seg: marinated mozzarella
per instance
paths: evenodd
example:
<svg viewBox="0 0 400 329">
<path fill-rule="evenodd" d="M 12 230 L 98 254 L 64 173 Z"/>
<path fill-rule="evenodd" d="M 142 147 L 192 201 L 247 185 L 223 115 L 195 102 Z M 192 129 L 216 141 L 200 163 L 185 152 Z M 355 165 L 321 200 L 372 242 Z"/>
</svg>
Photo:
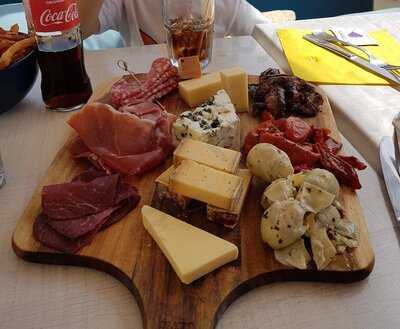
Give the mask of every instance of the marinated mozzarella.
<svg viewBox="0 0 400 329">
<path fill-rule="evenodd" d="M 271 206 L 273 202 L 277 201 L 281 201 L 288 200 L 295 197 L 295 190 L 290 180 L 284 178 L 280 178 L 271 183 L 265 190 L 262 196 L 261 204 L 265 210 L 270 206 Z"/>
<path fill-rule="evenodd" d="M 337 251 L 334 245 L 328 236 L 327 232 L 327 228 L 319 223 L 312 219 L 309 222 L 309 232 L 311 243 L 311 247 L 313 255 L 313 259 L 318 269 L 321 270 L 327 267 L 336 255 Z"/>
<path fill-rule="evenodd" d="M 187 137 L 217 146 L 229 148 L 233 147 L 239 135 L 240 125 L 240 120 L 230 99 L 225 90 L 221 90 L 208 101 L 195 109 L 194 111 L 186 111 L 179 115 L 173 126 L 173 133 L 176 140 L 179 141 Z"/>
<path fill-rule="evenodd" d="M 305 240 L 301 239 L 296 242 L 282 249 L 273 251 L 277 261 L 284 265 L 294 267 L 300 269 L 307 269 L 307 264 L 311 261 L 311 257 L 306 248 L 305 247 L 304 241 Z"/>
<path fill-rule="evenodd" d="M 303 223 L 305 212 L 305 210 L 297 200 L 286 200 L 284 201 L 280 201 L 274 202 L 270 208 L 264 212 L 261 222 L 261 233 L 263 241 L 269 244 L 274 249 L 281 249 L 286 247 L 300 239 L 307 229 L 307 228 Z"/>
<path fill-rule="evenodd" d="M 324 190 L 338 197 L 340 190 L 340 186 L 335 176 L 330 172 L 324 169 L 317 168 L 310 171 L 304 172 L 304 181 L 319 187 Z"/>
<path fill-rule="evenodd" d="M 296 198 L 302 205 L 306 210 L 313 213 L 317 213 L 322 210 L 330 206 L 335 199 L 335 195 L 328 192 L 315 185 L 311 184 L 307 182 L 304 182 L 301 187 L 296 197 Z"/>
<path fill-rule="evenodd" d="M 291 163 L 289 158 L 286 153 L 271 144 L 265 143 L 261 143 L 254 146 L 250 151 L 247 157 L 247 166 L 251 171 L 253 175 L 259 178 L 268 183 L 270 183 L 279 178 L 284 178 L 294 173 L 294 170 Z"/>
<path fill-rule="evenodd" d="M 347 247 L 354 248 L 358 246 L 359 236 L 357 225 L 346 220 L 341 218 L 341 216 L 337 208 L 333 206 L 330 206 L 317 214 L 316 218 L 319 223 L 327 227 L 329 233 L 332 241 L 336 248 L 338 252 L 343 253 Z"/>
</svg>

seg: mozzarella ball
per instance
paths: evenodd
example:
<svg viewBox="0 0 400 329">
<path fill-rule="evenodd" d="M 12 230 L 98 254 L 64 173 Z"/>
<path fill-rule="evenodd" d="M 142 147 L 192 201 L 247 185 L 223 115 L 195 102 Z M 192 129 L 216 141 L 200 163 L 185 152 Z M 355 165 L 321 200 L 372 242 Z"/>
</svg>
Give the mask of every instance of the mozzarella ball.
<svg viewBox="0 0 400 329">
<path fill-rule="evenodd" d="M 264 212 L 261 222 L 261 233 L 263 241 L 269 244 L 274 249 L 281 249 L 286 247 L 299 240 L 308 228 L 304 224 L 304 218 L 306 211 L 297 200 L 286 200 L 284 201 L 280 201 L 274 202 L 270 208 Z"/>
<path fill-rule="evenodd" d="M 279 178 L 284 178 L 294 173 L 293 167 L 287 154 L 273 145 L 266 143 L 260 143 L 253 147 L 250 151 L 247 157 L 247 167 L 249 168 L 253 175 L 261 179 L 267 183 L 270 183 Z"/>
</svg>

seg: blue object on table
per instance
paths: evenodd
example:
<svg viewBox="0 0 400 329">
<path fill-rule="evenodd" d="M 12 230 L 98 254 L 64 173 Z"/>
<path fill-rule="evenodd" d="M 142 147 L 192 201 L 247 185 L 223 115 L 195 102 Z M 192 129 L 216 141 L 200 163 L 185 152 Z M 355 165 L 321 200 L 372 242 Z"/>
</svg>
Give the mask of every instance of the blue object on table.
<svg viewBox="0 0 400 329">
<path fill-rule="evenodd" d="M 1 90 L 0 105 L 0 114 L 11 109 L 25 97 L 31 89 L 36 80 L 38 72 L 38 67 L 35 53 L 32 49 L 30 53 L 20 60 L 12 64 L 7 68 L 0 70 L 0 86 Z"/>
<path fill-rule="evenodd" d="M 332 1 L 310 0 L 267 0 L 247 0 L 261 11 L 289 9 L 294 10 L 296 13 L 297 19 L 305 19 L 335 16 L 358 12 L 369 11 L 373 9 L 373 0 L 336 0 Z"/>
<path fill-rule="evenodd" d="M 27 32 L 27 25 L 23 6 L 21 1 L 0 0 L 0 27 L 8 29 L 12 24 L 18 23 L 20 27 L 20 32 Z M 84 41 L 84 48 L 88 50 L 96 50 L 108 48 L 119 48 L 124 46 L 123 38 L 119 32 L 110 30 L 98 35 L 91 36 Z M 10 2 L 15 2 L 11 5 Z M 10 4 L 3 4 L 8 3 Z"/>
</svg>

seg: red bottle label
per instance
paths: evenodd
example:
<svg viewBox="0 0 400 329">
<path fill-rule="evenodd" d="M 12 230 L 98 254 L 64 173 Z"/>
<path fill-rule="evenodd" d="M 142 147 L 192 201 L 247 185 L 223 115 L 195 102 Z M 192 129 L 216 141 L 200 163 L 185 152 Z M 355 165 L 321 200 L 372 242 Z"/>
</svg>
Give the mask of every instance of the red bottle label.
<svg viewBox="0 0 400 329">
<path fill-rule="evenodd" d="M 80 22 L 77 4 L 75 0 L 31 0 L 30 2 L 32 18 L 36 32 L 52 32 L 69 30 L 77 26 Z"/>
</svg>

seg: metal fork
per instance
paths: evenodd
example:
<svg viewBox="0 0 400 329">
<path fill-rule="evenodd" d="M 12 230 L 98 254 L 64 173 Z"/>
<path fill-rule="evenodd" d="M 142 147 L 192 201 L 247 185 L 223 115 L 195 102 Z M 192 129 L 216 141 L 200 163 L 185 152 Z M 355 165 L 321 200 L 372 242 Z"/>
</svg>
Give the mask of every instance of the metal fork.
<svg viewBox="0 0 400 329">
<path fill-rule="evenodd" d="M 382 68 L 389 71 L 395 71 L 400 70 L 400 66 L 395 65 L 391 65 L 380 59 L 371 54 L 368 50 L 360 46 L 341 40 L 334 36 L 326 32 L 315 32 L 317 33 L 313 33 L 316 37 L 320 38 L 326 41 L 334 43 L 340 46 L 349 46 L 359 50 L 365 54 L 368 58 L 369 62 L 374 65 Z M 398 76 L 398 74 L 396 71 L 395 75 Z"/>
</svg>

